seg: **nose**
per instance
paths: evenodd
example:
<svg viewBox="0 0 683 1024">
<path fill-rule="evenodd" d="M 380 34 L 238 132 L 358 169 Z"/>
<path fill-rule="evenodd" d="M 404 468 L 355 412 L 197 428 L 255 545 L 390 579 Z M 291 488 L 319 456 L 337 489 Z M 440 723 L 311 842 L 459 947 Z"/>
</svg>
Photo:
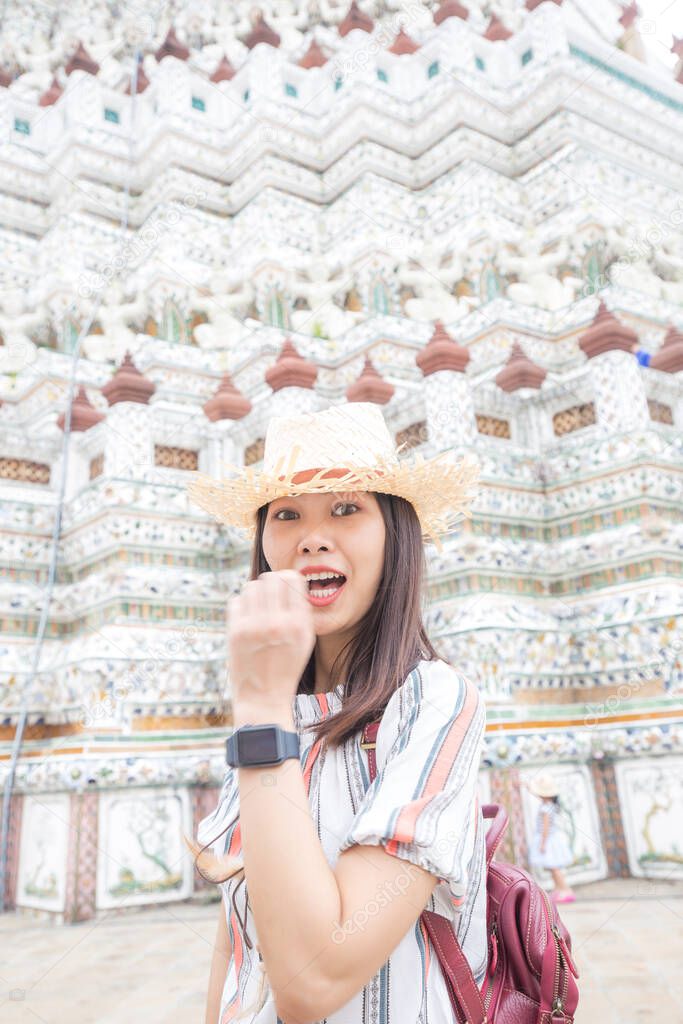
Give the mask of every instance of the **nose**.
<svg viewBox="0 0 683 1024">
<path fill-rule="evenodd" d="M 299 543 L 298 550 L 302 553 L 310 553 L 311 550 L 321 550 L 328 551 L 331 546 L 323 542 L 316 543 L 315 539 L 311 540 L 306 539 L 306 540 Z"/>
<path fill-rule="evenodd" d="M 313 524 L 302 536 L 297 547 L 298 551 L 303 554 L 309 553 L 313 550 L 320 551 L 328 551 L 334 546 L 322 522 Z"/>
</svg>

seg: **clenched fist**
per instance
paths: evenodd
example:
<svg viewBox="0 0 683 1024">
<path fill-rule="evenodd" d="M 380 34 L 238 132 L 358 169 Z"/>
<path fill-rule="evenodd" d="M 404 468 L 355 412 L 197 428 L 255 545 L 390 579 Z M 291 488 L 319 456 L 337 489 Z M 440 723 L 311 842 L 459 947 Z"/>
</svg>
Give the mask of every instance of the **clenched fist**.
<svg viewBox="0 0 683 1024">
<path fill-rule="evenodd" d="M 308 598 L 308 585 L 304 576 L 292 569 L 262 573 L 257 580 L 248 581 L 240 594 L 230 598 L 227 606 L 229 663 L 233 702 L 252 706 L 287 705 L 296 693 L 300 677 L 308 662 L 316 640 L 312 607 Z"/>
</svg>

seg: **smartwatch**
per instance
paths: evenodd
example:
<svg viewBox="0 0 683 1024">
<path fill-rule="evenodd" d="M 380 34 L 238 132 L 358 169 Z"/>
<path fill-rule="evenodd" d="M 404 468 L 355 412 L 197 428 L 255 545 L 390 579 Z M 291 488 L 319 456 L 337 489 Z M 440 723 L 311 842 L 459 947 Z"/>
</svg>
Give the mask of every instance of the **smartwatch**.
<svg viewBox="0 0 683 1024">
<path fill-rule="evenodd" d="M 267 725 L 244 725 L 235 730 L 226 741 L 226 763 L 232 767 L 252 767 L 277 765 L 290 758 L 299 758 L 299 738 L 297 733 L 285 730 L 278 725 Z"/>
</svg>

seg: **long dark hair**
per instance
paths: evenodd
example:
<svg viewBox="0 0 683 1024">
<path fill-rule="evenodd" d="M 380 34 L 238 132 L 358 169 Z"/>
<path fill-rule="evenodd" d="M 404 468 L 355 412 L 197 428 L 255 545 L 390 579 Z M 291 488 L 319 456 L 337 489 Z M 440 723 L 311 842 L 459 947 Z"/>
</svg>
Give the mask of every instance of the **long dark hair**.
<svg viewBox="0 0 683 1024">
<path fill-rule="evenodd" d="M 358 624 L 354 635 L 340 651 L 330 670 L 330 690 L 344 682 L 342 710 L 307 728 L 315 733 L 315 738 L 335 747 L 349 738 L 368 722 L 380 717 L 393 693 L 404 682 L 412 667 L 422 658 L 439 658 L 427 635 L 422 620 L 423 583 L 425 574 L 425 557 L 419 521 L 411 503 L 400 497 L 373 491 L 383 516 L 386 534 L 383 567 L 375 600 Z M 259 574 L 270 570 L 263 551 L 262 538 L 269 506 L 262 506 L 257 512 L 257 532 L 253 549 L 250 579 L 257 579 Z M 313 693 L 315 686 L 315 661 L 313 652 L 299 682 L 297 694 Z"/>
<path fill-rule="evenodd" d="M 330 690 L 343 683 L 342 706 L 338 712 L 304 728 L 315 733 L 315 739 L 335 748 L 352 736 L 367 723 L 380 718 L 390 698 L 419 660 L 433 660 L 441 657 L 431 644 L 422 621 L 422 603 L 426 563 L 420 524 L 413 505 L 403 498 L 374 491 L 385 523 L 384 562 L 375 600 L 358 624 L 355 634 L 340 651 L 330 670 Z M 204 847 L 185 836 L 186 843 L 195 854 L 195 865 L 204 879 L 215 883 L 225 881 L 243 867 L 240 860 L 233 856 L 216 857 L 204 852 L 235 822 L 231 822 L 223 831 Z M 268 509 L 266 505 L 258 509 L 256 534 L 253 546 L 249 580 L 256 580 L 261 572 L 271 571 L 263 551 L 262 540 Z M 314 651 L 299 681 L 298 694 L 313 693 L 315 686 Z M 197 863 L 200 853 L 214 876 L 208 879 Z M 229 871 L 225 878 L 214 877 L 220 864 Z M 342 679 L 342 663 L 346 665 Z"/>
</svg>

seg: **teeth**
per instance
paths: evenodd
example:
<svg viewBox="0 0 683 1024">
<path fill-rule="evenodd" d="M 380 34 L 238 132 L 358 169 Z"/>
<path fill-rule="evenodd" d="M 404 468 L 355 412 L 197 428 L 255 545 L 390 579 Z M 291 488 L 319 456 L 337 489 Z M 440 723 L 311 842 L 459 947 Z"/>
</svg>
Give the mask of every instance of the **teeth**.
<svg viewBox="0 0 683 1024">
<path fill-rule="evenodd" d="M 305 577 L 307 581 L 333 578 L 344 579 L 343 575 L 331 572 L 325 572 L 323 573 L 316 573 L 306 574 Z"/>
<path fill-rule="evenodd" d="M 313 589 L 308 592 L 312 595 L 319 597 L 325 597 L 337 592 L 338 588 L 328 588 L 330 589 L 319 590 Z"/>
</svg>

